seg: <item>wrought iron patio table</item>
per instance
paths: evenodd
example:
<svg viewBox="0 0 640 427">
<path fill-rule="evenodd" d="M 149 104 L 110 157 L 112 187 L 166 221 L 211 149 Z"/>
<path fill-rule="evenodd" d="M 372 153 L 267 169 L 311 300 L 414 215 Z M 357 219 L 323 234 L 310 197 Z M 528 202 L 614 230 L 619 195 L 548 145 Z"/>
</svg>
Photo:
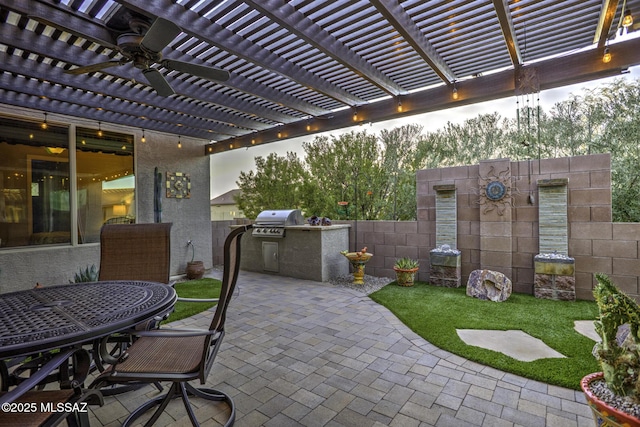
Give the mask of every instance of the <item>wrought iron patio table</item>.
<svg viewBox="0 0 640 427">
<path fill-rule="evenodd" d="M 0 294 L 0 360 L 84 344 L 120 331 L 126 330 L 171 310 L 177 299 L 175 290 L 166 284 L 140 281 L 104 281 L 37 288 L 4 294 Z"/>
</svg>

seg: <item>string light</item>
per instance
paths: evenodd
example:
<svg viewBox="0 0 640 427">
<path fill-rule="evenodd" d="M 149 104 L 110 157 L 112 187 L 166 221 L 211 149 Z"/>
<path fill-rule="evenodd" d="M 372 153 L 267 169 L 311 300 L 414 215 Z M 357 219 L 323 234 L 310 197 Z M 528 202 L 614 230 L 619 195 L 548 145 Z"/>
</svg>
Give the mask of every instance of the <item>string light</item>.
<svg viewBox="0 0 640 427">
<path fill-rule="evenodd" d="M 353 121 L 358 121 L 358 116 L 357 107 L 353 107 Z"/>
<path fill-rule="evenodd" d="M 181 135 L 179 135 L 178 140 L 178 148 L 181 149 L 182 147 L 181 139 Z"/>
<path fill-rule="evenodd" d="M 622 27 L 627 28 L 632 26 L 633 24 L 633 17 L 631 13 L 630 9 L 626 9 L 621 23 Z"/>
<path fill-rule="evenodd" d="M 101 129 L 101 122 L 99 122 L 99 126 L 98 131 L 97 133 L 98 137 L 102 137 L 103 135 L 103 133 Z"/>
<path fill-rule="evenodd" d="M 454 80 L 453 84 L 452 97 L 454 100 L 458 100 L 459 96 L 456 82 Z"/>
<path fill-rule="evenodd" d="M 397 112 L 403 112 L 403 106 L 401 101 L 399 97 L 398 99 L 397 106 Z"/>
<path fill-rule="evenodd" d="M 41 127 L 44 131 L 45 130 L 48 128 L 47 118 L 47 114 L 45 111 L 44 116 L 44 120 L 41 125 Z"/>
<path fill-rule="evenodd" d="M 141 142 L 144 143 L 146 142 L 145 134 L 145 130 L 143 129 L 142 128 L 142 133 Z"/>
<path fill-rule="evenodd" d="M 612 60 L 612 56 L 608 47 L 607 46 L 604 50 L 604 53 L 602 59 L 603 63 L 608 63 Z"/>
</svg>

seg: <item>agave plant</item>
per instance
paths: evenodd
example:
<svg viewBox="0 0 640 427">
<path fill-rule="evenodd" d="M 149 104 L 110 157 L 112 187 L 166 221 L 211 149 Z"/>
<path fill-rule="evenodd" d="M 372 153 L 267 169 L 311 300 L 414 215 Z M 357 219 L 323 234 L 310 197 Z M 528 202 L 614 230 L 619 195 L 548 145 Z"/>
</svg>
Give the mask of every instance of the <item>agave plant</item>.
<svg viewBox="0 0 640 427">
<path fill-rule="evenodd" d="M 404 258 L 397 259 L 395 265 L 393 266 L 397 269 L 406 270 L 411 270 L 419 267 L 419 263 L 418 260 L 416 260 L 406 257 L 402 257 Z"/>
<path fill-rule="evenodd" d="M 94 264 L 85 268 L 80 268 L 78 272 L 75 273 L 73 282 L 72 280 L 70 283 L 75 283 L 94 282 L 98 281 L 98 270 Z"/>
</svg>

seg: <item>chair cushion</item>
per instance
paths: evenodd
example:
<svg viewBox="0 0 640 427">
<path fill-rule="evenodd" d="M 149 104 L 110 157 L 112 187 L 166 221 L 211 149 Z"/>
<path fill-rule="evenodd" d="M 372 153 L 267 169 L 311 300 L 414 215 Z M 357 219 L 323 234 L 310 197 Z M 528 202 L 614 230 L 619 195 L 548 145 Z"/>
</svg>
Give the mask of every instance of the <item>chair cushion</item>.
<svg viewBox="0 0 640 427">
<path fill-rule="evenodd" d="M 198 373 L 202 359 L 205 338 L 201 336 L 195 337 L 142 337 L 136 340 L 131 347 L 127 350 L 128 356 L 125 360 L 115 366 L 115 371 L 119 373 L 164 373 L 175 374 Z"/>
</svg>

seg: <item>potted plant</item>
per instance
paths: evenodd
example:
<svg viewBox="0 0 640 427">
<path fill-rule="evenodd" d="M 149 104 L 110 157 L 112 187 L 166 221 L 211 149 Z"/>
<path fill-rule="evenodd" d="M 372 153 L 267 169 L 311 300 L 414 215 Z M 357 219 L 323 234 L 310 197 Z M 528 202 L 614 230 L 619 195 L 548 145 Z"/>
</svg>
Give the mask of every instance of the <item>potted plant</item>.
<svg viewBox="0 0 640 427">
<path fill-rule="evenodd" d="M 596 274 L 597 284 L 594 290 L 594 296 L 598 305 L 599 315 L 594 327 L 602 340 L 595 345 L 593 352 L 603 371 L 585 376 L 581 382 L 581 387 L 592 410 L 597 426 L 640 426 L 640 357 L 638 333 L 640 326 L 640 308 L 636 302 L 617 288 L 605 274 Z"/>
<path fill-rule="evenodd" d="M 416 260 L 407 257 L 403 257 L 396 260 L 395 264 L 393 268 L 396 273 L 396 280 L 398 285 L 403 286 L 413 286 L 414 282 L 415 274 L 419 268 L 419 262 Z"/>
<path fill-rule="evenodd" d="M 187 263 L 186 275 L 189 280 L 198 279 L 202 278 L 204 274 L 205 269 L 202 261 L 194 261 L 195 255 L 195 246 L 191 239 L 187 244 L 188 247 L 191 247 L 192 251 L 192 256 L 191 261 Z"/>
</svg>

